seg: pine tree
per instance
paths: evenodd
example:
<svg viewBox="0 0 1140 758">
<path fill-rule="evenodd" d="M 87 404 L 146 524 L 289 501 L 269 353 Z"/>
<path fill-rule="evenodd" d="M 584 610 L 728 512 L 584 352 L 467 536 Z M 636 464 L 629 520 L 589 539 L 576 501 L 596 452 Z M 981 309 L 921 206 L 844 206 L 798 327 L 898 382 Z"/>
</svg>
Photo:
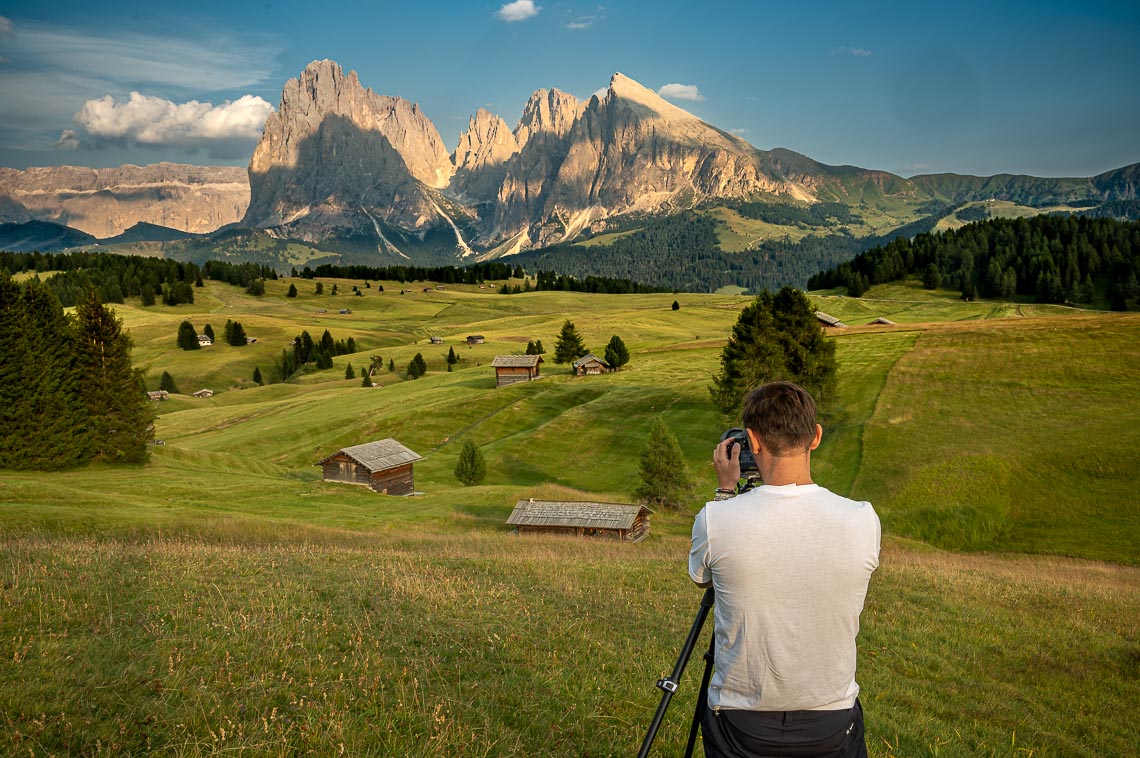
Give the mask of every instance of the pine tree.
<svg viewBox="0 0 1140 758">
<path fill-rule="evenodd" d="M 353 368 L 351 364 L 348 364 L 345 371 L 345 379 L 348 380 L 355 379 L 355 373 Z"/>
<path fill-rule="evenodd" d="M 30 440 L 30 431 L 27 427 L 31 414 L 26 395 L 29 385 L 27 366 L 30 360 L 30 347 L 21 304 L 21 288 L 4 269 L 0 268 L 0 469 L 18 468 L 27 453 L 26 446 Z"/>
<path fill-rule="evenodd" d="M 574 325 L 570 320 L 566 320 L 563 325 L 555 349 L 554 362 L 558 364 L 571 363 L 588 352 L 583 343 L 582 337 L 578 334 Z"/>
<path fill-rule="evenodd" d="M 425 376 L 427 372 L 427 367 L 426 362 L 421 353 L 418 353 L 414 356 L 413 361 L 417 366 L 417 376 Z"/>
<path fill-rule="evenodd" d="M 528 341 L 527 346 L 525 351 L 525 355 L 534 355 L 536 354 L 535 350 L 536 346 L 533 340 Z"/>
<path fill-rule="evenodd" d="M 321 336 L 319 345 L 321 351 L 331 356 L 336 354 L 336 344 L 330 332 L 326 329 Z"/>
<path fill-rule="evenodd" d="M 177 345 L 184 350 L 196 350 L 201 348 L 196 330 L 192 323 L 188 321 L 184 321 L 180 324 L 177 339 Z"/>
<path fill-rule="evenodd" d="M 228 321 L 226 329 L 226 342 L 232 346 L 245 346 L 247 343 L 247 335 L 241 323 L 236 321 Z"/>
<path fill-rule="evenodd" d="M 212 342 L 216 341 L 214 331 L 211 324 L 207 323 L 204 328 L 203 332 Z"/>
<path fill-rule="evenodd" d="M 371 377 L 367 371 L 362 371 L 362 378 L 361 387 L 372 387 L 372 382 Z"/>
<path fill-rule="evenodd" d="M 671 305 L 672 310 L 676 311 L 680 309 L 680 305 L 678 301 L 674 300 L 676 301 L 673 301 L 672 306 Z"/>
<path fill-rule="evenodd" d="M 252 378 L 253 381 L 260 386 L 264 384 L 262 375 L 259 367 L 255 367 Z"/>
<path fill-rule="evenodd" d="M 640 484 L 634 494 L 639 501 L 673 509 L 682 508 L 694 498 L 694 487 L 688 472 L 679 443 L 660 417 L 654 420 L 647 445 L 641 456 L 639 470 Z"/>
<path fill-rule="evenodd" d="M 453 347 L 449 347 L 449 352 L 446 361 L 449 367 L 457 364 L 458 360 L 458 356 L 456 355 Z"/>
<path fill-rule="evenodd" d="M 535 341 L 535 353 L 533 354 L 540 355 L 545 354 L 545 350 L 543 346 L 541 339 Z"/>
<path fill-rule="evenodd" d="M 295 284 L 291 282 L 288 289 L 287 294 L 287 298 L 296 298 L 298 295 L 298 291 Z"/>
<path fill-rule="evenodd" d="M 159 390 L 174 394 L 179 394 L 179 391 L 171 375 L 167 371 L 163 371 L 159 385 Z"/>
<path fill-rule="evenodd" d="M 814 314 L 814 309 L 803 292 L 785 286 L 775 296 L 765 291 L 742 310 L 729 340 L 721 353 L 721 368 L 709 389 L 714 403 L 726 416 L 737 417 L 744 395 L 761 384 L 778 379 L 792 380 L 807 389 L 822 407 L 833 392 L 837 368 L 834 343 L 826 339 Z"/>
<path fill-rule="evenodd" d="M 324 286 L 322 282 L 317 282 L 315 286 L 315 295 L 323 295 L 324 290 Z"/>
<path fill-rule="evenodd" d="M 414 359 L 409 362 L 406 371 L 406 376 L 410 379 L 417 379 L 421 376 L 420 371 L 420 367 Z"/>
<path fill-rule="evenodd" d="M 147 400 L 140 370 L 133 369 L 130 359 L 131 342 L 122 329 L 122 322 L 108 309 L 100 303 L 94 292 L 90 290 L 80 298 L 75 311 L 75 327 L 77 338 L 77 367 L 83 379 L 80 385 L 80 399 L 87 413 L 91 452 L 97 457 L 113 462 L 142 463 L 147 457 L 147 442 L 151 436 L 153 413 Z"/>
<path fill-rule="evenodd" d="M 461 449 L 454 472 L 457 479 L 465 486 L 472 486 L 481 484 L 484 480 L 486 475 L 486 462 L 479 448 L 470 440 L 466 440 Z"/>
<path fill-rule="evenodd" d="M 389 372 L 395 372 L 394 358 L 393 360 L 391 357 L 388 363 L 388 368 Z"/>
<path fill-rule="evenodd" d="M 630 358 L 630 354 L 624 343 L 618 335 L 613 335 L 605 350 L 604 359 L 614 371 L 627 364 Z"/>
<path fill-rule="evenodd" d="M 155 305 L 156 301 L 155 293 L 152 287 L 144 285 L 140 290 L 141 305 L 145 307 Z"/>
</svg>

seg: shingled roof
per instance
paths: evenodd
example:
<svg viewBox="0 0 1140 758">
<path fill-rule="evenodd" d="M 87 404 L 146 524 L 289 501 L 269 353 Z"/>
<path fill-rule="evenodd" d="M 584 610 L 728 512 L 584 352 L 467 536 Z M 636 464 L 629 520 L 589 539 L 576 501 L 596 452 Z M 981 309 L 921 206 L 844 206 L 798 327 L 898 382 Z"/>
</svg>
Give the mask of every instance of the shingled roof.
<svg viewBox="0 0 1140 758">
<path fill-rule="evenodd" d="M 422 460 L 423 457 L 391 438 L 381 440 L 344 448 L 320 461 L 317 465 L 321 465 L 336 455 L 343 453 L 372 472 L 380 471 L 411 462 Z"/>
<path fill-rule="evenodd" d="M 651 512 L 647 507 L 640 505 L 579 501 L 546 501 L 520 500 L 507 521 L 508 525 L 597 528 L 618 530 L 631 528 L 642 509 Z"/>
<path fill-rule="evenodd" d="M 846 327 L 847 325 L 838 319 L 818 310 L 815 314 L 816 318 L 822 323 L 827 326 L 834 327 Z"/>
<path fill-rule="evenodd" d="M 534 367 L 544 360 L 538 355 L 508 355 L 506 356 L 497 356 L 492 360 L 491 367 Z"/>
<path fill-rule="evenodd" d="M 608 368 L 608 364 L 602 359 L 592 353 L 588 353 L 575 360 L 572 365 L 575 369 L 591 362 L 597 362 Z"/>
</svg>

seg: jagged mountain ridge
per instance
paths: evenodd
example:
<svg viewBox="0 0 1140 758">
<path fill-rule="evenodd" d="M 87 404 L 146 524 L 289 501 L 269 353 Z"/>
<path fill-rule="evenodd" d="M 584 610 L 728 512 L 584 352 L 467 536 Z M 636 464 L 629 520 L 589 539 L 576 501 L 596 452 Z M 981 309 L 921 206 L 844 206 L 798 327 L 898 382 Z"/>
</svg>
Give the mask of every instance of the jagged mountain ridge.
<svg viewBox="0 0 1140 758">
<path fill-rule="evenodd" d="M 613 75 L 605 97 L 592 96 L 586 103 L 556 89 L 535 91 L 513 131 L 502 118 L 479 109 L 452 154 L 444 154 L 438 132 L 414 103 L 364 90 L 354 72 L 345 75 L 336 63 L 317 60 L 284 87 L 280 109 L 270 117 L 250 165 L 251 204 L 245 224 L 277 228 L 282 234 L 315 241 L 336 228 L 355 235 L 381 222 L 414 235 L 442 225 L 451 226 L 460 242 L 465 230 L 474 247 L 486 250 L 514 241 L 506 252 L 568 239 L 606 219 L 632 213 L 658 213 L 689 207 L 708 198 L 747 198 L 762 192 L 804 202 L 816 199 L 810 185 L 816 178 L 772 174 L 778 165 L 748 143 L 707 124 L 621 73 Z M 378 241 L 379 252 L 392 252 L 394 245 Z"/>
</svg>

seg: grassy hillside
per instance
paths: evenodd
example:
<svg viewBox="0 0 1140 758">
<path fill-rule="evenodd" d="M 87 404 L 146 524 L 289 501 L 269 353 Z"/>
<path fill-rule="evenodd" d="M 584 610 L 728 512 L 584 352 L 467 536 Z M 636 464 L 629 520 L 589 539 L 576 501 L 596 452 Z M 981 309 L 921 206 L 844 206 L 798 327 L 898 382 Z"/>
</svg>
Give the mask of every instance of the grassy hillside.
<svg viewBox="0 0 1140 758">
<path fill-rule="evenodd" d="M 629 500 L 651 421 L 661 414 L 678 437 L 701 494 L 714 487 L 708 456 L 724 425 L 707 400 L 707 383 L 745 297 L 726 295 L 597 296 L 548 292 L 506 296 L 460 284 L 429 293 L 390 282 L 351 294 L 315 296 L 313 281 L 295 280 L 301 296 L 284 298 L 290 280 L 280 280 L 261 299 L 209 282 L 191 306 L 117 306 L 153 387 L 166 369 L 186 393 L 207 385 L 219 393 L 204 401 L 183 395 L 159 404 L 156 435 L 166 441 L 144 468 L 98 466 L 59 474 L 0 472 L 0 753 L 326 754 L 607 756 L 635 753 L 660 697 L 652 683 L 671 667 L 700 599 L 683 569 L 694 503 L 682 513 L 654 513 L 650 538 L 637 545 L 512 536 L 503 522 L 522 497 Z M 886 530 L 883 564 L 873 580 L 861 631 L 859 667 L 871 755 L 1099 756 L 1128 754 L 1140 733 L 1122 714 L 1140 699 L 1140 549 L 1135 505 L 1140 377 L 1134 367 L 1138 317 L 960 300 L 899 285 L 872 288 L 865 299 L 817 296 L 819 307 L 853 326 L 836 334 L 841 380 L 814 463 L 817 482 L 875 504 Z M 548 361 L 540 381 L 496 390 L 490 360 L 540 338 L 550 352 L 567 317 L 596 351 L 616 332 L 630 346 L 632 363 L 621 373 L 580 379 Z M 390 435 L 426 457 L 414 469 L 419 496 L 399 499 L 322 481 L 315 463 L 340 447 Z M 304 328 L 317 338 L 326 327 L 339 340 L 353 335 L 361 351 L 292 383 L 255 387 L 248 380 Z M 220 330 L 228 317 L 240 320 L 257 345 L 181 351 L 173 343 L 181 319 Z M 670 710 L 654 754 L 680 754 L 701 665 L 696 657 Z M 451 474 L 465 439 L 479 443 L 489 463 L 486 484 L 464 489 Z M 361 369 L 375 353 L 399 368 L 378 374 L 378 389 L 342 378 L 346 362 Z M 403 369 L 417 351 L 429 362 L 426 378 L 404 381 Z M 454 373 L 444 371 L 450 346 L 462 357 Z M 467 348 L 466 334 L 485 334 L 488 344 Z M 899 326 L 868 326 L 880 314 Z"/>
</svg>

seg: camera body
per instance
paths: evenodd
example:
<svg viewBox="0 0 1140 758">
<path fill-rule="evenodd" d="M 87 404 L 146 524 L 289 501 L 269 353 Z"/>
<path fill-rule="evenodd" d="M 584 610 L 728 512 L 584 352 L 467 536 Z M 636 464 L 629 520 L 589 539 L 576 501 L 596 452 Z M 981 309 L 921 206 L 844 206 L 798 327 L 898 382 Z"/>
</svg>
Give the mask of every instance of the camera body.
<svg viewBox="0 0 1140 758">
<path fill-rule="evenodd" d="M 730 437 L 740 449 L 739 457 L 741 476 L 747 478 L 759 474 L 759 469 L 749 443 L 746 431 L 742 428 L 731 428 L 724 432 L 720 438 L 722 442 Z"/>
</svg>

